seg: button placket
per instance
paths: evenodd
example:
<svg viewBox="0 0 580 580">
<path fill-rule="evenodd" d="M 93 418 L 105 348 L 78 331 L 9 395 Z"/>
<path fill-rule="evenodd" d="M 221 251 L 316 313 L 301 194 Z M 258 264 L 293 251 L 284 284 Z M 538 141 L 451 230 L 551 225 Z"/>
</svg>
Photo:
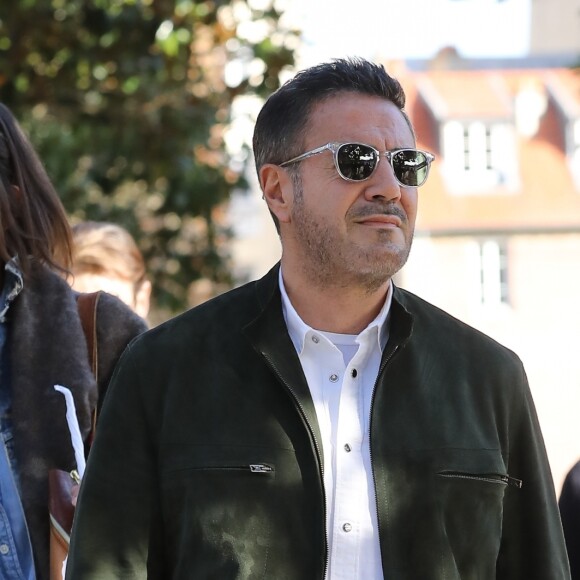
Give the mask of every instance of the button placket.
<svg viewBox="0 0 580 580">
<path fill-rule="evenodd" d="M 337 431 L 337 440 L 341 442 L 342 449 L 336 454 L 335 507 L 333 527 L 336 533 L 332 553 L 333 563 L 342 570 L 350 572 L 355 576 L 358 565 L 352 557 L 356 551 L 360 541 L 359 518 L 361 506 L 360 499 L 360 492 L 366 481 L 363 471 L 361 449 L 363 416 L 361 418 L 360 391 L 360 374 L 357 368 L 349 365 L 343 373 Z"/>
</svg>

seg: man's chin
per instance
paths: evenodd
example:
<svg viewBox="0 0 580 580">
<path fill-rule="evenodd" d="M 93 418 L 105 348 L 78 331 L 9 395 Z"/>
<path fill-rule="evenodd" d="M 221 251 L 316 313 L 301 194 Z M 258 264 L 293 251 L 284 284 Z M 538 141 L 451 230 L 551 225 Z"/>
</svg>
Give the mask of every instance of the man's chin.
<svg viewBox="0 0 580 580">
<path fill-rule="evenodd" d="M 371 267 L 359 269 L 356 275 L 358 285 L 366 289 L 367 292 L 371 293 L 376 291 L 387 284 L 392 277 L 402 268 L 403 264 L 398 260 L 390 260 L 388 261 L 384 261 Z"/>
<path fill-rule="evenodd" d="M 368 267 L 365 269 L 367 275 L 371 278 L 376 278 L 380 280 L 386 281 L 396 274 L 403 267 L 407 260 L 409 253 L 406 248 L 398 248 L 397 251 L 380 252 L 372 262 L 368 263 Z"/>
</svg>

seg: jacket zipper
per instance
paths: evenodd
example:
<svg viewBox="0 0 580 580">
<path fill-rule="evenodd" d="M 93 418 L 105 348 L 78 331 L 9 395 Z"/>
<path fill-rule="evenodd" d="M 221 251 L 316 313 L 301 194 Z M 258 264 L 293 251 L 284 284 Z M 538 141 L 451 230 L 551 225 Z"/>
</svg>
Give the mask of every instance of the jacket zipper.
<svg viewBox="0 0 580 580">
<path fill-rule="evenodd" d="M 381 365 L 374 384 L 371 397 L 371 403 L 369 417 L 369 452 L 375 497 L 375 507 L 377 519 L 377 527 L 379 546 L 382 558 L 381 536 L 380 531 L 380 523 L 377 488 L 376 479 L 372 454 L 372 429 L 371 423 L 374 405 L 375 395 L 376 389 L 380 378 L 384 370 L 395 354 L 399 349 L 399 345 L 396 346 Z"/>
<path fill-rule="evenodd" d="M 453 471 L 442 471 L 437 474 L 442 477 L 464 479 L 494 483 L 500 483 L 521 489 L 523 481 L 505 474 L 489 473 L 481 474 Z"/>
<path fill-rule="evenodd" d="M 311 424 L 308 419 L 304 408 L 294 390 L 288 382 L 283 377 L 267 354 L 262 351 L 262 354 L 278 378 L 286 387 L 291 394 L 300 410 L 302 417 L 309 429 L 313 439 L 318 458 L 319 472 L 321 478 L 323 497 L 323 517 L 325 536 L 325 565 L 323 573 L 323 578 L 325 580 L 329 562 L 328 537 L 328 532 L 326 522 L 327 515 L 326 504 L 326 491 L 324 485 L 324 470 L 322 462 L 322 452 Z"/>
<path fill-rule="evenodd" d="M 197 467 L 190 467 L 178 470 L 179 471 L 242 471 L 259 474 L 270 474 L 274 473 L 274 467 L 267 464 L 247 464 L 243 465 L 208 465 Z"/>
</svg>

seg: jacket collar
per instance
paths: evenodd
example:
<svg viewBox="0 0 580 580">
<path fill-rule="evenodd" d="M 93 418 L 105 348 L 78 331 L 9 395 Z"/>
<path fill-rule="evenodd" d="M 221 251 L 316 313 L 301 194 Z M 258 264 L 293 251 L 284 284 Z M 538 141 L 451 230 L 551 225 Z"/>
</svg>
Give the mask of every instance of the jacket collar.
<svg viewBox="0 0 580 580">
<path fill-rule="evenodd" d="M 404 346 L 412 335 L 414 318 L 412 313 L 408 308 L 408 302 L 406 299 L 406 292 L 397 287 L 393 283 L 393 295 L 391 309 L 389 315 L 390 319 L 389 324 L 389 341 L 383 353 L 383 361 L 392 354 L 395 350 Z"/>
<path fill-rule="evenodd" d="M 315 446 L 318 447 L 321 462 L 321 438 L 313 400 L 297 354 L 288 332 L 282 309 L 282 302 L 278 279 L 280 264 L 278 263 L 261 279 L 255 282 L 255 291 L 260 311 L 257 317 L 244 328 L 244 332 L 254 348 L 265 360 L 278 379 L 290 392 L 296 400 L 305 420 L 310 427 Z M 382 357 L 384 363 L 398 350 L 405 345 L 412 333 L 413 317 L 407 308 L 405 292 L 393 285 L 393 297 L 390 315 L 390 337 Z"/>
<path fill-rule="evenodd" d="M 247 334 L 250 338 L 254 333 L 251 329 L 255 323 L 259 323 L 255 329 L 256 333 L 260 327 L 259 321 L 261 317 L 276 319 L 275 326 L 269 330 L 278 334 L 288 335 L 286 324 L 283 317 L 281 297 L 279 286 L 279 277 L 280 263 L 277 263 L 265 276 L 255 282 L 256 295 L 260 309 L 260 313 L 256 319 L 246 327 L 248 330 Z M 393 283 L 393 293 L 392 302 L 389 314 L 389 342 L 383 356 L 390 351 L 393 346 L 401 346 L 410 338 L 413 328 L 413 316 L 407 296 L 407 292 L 399 288 Z M 286 336 L 293 352 L 295 352 L 289 336 Z M 254 345 L 257 351 L 261 351 Z"/>
<path fill-rule="evenodd" d="M 22 273 L 18 265 L 17 258 L 13 258 L 8 262 L 6 264 L 4 270 L 4 286 L 0 290 L 0 323 L 6 322 L 7 313 L 10 305 L 20 293 L 24 287 Z"/>
</svg>

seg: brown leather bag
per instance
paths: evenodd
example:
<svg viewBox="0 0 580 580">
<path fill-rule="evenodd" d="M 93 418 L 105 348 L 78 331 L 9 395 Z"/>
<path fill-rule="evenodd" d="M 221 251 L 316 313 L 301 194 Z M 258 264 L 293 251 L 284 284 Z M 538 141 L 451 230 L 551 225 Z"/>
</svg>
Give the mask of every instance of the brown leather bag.
<svg viewBox="0 0 580 580">
<path fill-rule="evenodd" d="M 63 580 L 63 571 L 64 563 L 68 555 L 72 525 L 80 483 L 80 478 L 76 470 L 69 472 L 58 469 L 50 469 L 48 476 L 50 527 L 50 580 Z M 97 306 L 100 292 L 78 294 L 77 303 L 79 315 L 87 343 L 89 360 L 93 374 L 97 380 L 98 355 L 97 348 L 96 323 Z M 90 438 L 91 441 L 94 433 L 96 414 L 93 418 L 93 427 Z"/>
</svg>

